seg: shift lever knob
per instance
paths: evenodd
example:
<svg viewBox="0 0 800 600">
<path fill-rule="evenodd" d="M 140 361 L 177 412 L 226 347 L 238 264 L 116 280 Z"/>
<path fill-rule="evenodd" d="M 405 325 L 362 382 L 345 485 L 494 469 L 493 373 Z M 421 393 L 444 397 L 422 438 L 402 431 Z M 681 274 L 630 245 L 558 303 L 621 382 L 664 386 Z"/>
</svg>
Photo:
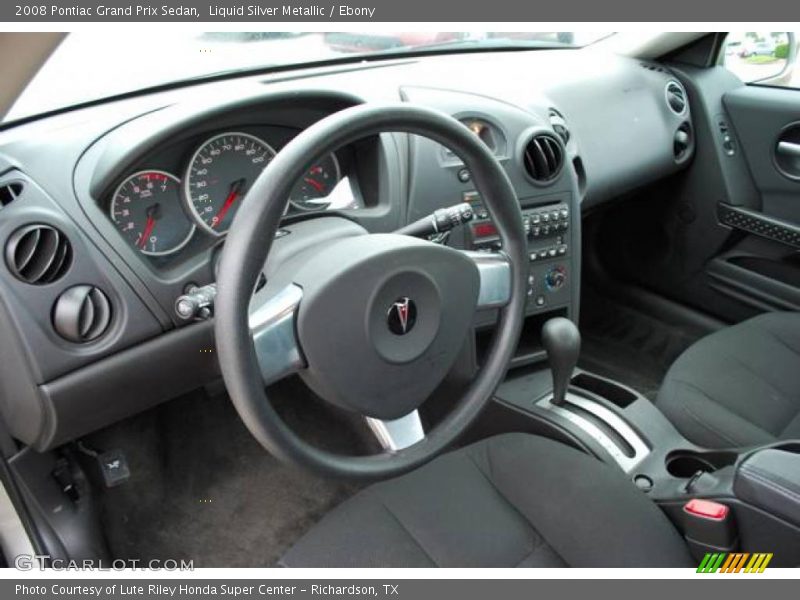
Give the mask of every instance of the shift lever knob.
<svg viewBox="0 0 800 600">
<path fill-rule="evenodd" d="M 574 369 L 578 360 L 580 349 L 580 334 L 576 325 L 568 319 L 561 317 L 557 317 L 547 320 L 542 329 L 542 342 L 548 356 L 548 361 L 552 372 L 553 384 L 553 395 L 552 404 L 559 405 L 564 403 L 567 389 Z"/>
</svg>

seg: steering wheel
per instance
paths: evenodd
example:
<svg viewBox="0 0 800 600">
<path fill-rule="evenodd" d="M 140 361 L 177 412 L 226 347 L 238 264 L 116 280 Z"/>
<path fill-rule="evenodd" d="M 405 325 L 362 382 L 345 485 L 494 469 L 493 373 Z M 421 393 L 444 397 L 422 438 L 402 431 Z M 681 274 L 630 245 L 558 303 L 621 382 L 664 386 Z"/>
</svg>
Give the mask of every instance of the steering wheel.
<svg viewBox="0 0 800 600">
<path fill-rule="evenodd" d="M 392 105 L 359 105 L 330 115 L 299 134 L 278 153 L 248 191 L 229 230 L 220 264 L 215 312 L 215 335 L 220 366 L 231 400 L 249 431 L 272 454 L 329 476 L 356 479 L 374 479 L 398 475 L 431 460 L 472 423 L 503 378 L 521 332 L 526 296 L 527 250 L 519 203 L 505 171 L 487 147 L 460 122 L 438 111 L 406 104 Z M 404 132 L 428 137 L 451 149 L 462 159 L 497 228 L 503 251 L 495 253 L 463 251 L 398 234 L 371 234 L 353 222 L 332 216 L 301 223 L 290 235 L 308 237 L 304 249 L 289 256 L 268 256 L 293 186 L 315 160 L 347 144 L 383 132 Z M 294 373 L 327 402 L 363 415 L 385 449 L 382 453 L 366 456 L 341 456 L 307 444 L 282 421 L 266 397 L 265 386 Z M 424 432 L 417 409 L 445 378 L 471 330 L 477 309 L 498 309 L 498 324 L 483 364 L 450 414 L 429 431 Z M 266 264 L 268 284 L 253 294 Z M 336 225 L 323 234 L 325 222 Z"/>
</svg>

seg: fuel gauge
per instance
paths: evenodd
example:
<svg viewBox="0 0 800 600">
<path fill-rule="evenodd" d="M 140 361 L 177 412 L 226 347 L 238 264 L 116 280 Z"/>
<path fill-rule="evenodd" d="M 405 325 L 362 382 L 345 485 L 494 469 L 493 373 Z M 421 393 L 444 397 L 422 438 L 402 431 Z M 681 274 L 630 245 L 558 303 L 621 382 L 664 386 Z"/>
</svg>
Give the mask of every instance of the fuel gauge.
<svg viewBox="0 0 800 600">
<path fill-rule="evenodd" d="M 326 209 L 330 203 L 326 199 L 334 189 L 341 179 L 341 173 L 339 164 L 334 154 L 329 154 L 321 160 L 313 164 L 306 172 L 297 183 L 290 196 L 290 201 L 293 207 L 302 211 L 316 211 Z"/>
</svg>

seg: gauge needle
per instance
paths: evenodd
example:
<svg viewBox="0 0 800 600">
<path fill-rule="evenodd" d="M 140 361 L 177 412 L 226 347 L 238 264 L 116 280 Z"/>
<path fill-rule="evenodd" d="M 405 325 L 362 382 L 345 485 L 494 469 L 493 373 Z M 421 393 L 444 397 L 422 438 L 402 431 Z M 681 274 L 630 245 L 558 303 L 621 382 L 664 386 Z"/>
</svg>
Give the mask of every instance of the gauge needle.
<svg viewBox="0 0 800 600">
<path fill-rule="evenodd" d="M 224 203 L 218 212 L 212 220 L 212 227 L 214 227 L 220 223 L 221 223 L 227 213 L 237 198 L 240 196 L 241 190 L 244 186 L 245 182 L 244 178 L 232 182 L 230 191 Z"/>
<path fill-rule="evenodd" d="M 159 216 L 159 204 L 154 204 L 147 209 L 147 219 L 143 233 L 139 243 L 140 248 L 144 248 L 154 228 L 156 221 Z"/>
<path fill-rule="evenodd" d="M 304 178 L 304 181 L 308 184 L 315 188 L 318 192 L 322 192 L 324 188 L 323 184 L 311 178 Z"/>
</svg>

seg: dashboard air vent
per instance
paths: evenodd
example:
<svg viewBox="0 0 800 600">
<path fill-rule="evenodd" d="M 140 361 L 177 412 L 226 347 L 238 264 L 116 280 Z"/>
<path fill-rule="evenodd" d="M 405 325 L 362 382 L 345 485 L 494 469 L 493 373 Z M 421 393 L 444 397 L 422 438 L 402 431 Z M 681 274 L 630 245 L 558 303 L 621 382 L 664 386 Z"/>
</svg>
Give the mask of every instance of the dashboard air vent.
<svg viewBox="0 0 800 600">
<path fill-rule="evenodd" d="M 23 188 L 23 184 L 16 182 L 10 183 L 0 185 L 0 208 L 1 208 L 9 204 L 21 195 Z"/>
<path fill-rule="evenodd" d="M 675 81 L 670 81 L 667 85 L 665 90 L 667 102 L 671 110 L 678 115 L 682 115 L 685 113 L 687 106 L 687 99 L 685 90 L 682 85 Z"/>
<path fill-rule="evenodd" d="M 547 183 L 555 179 L 562 169 L 564 162 L 564 153 L 560 140 L 551 134 L 541 133 L 533 136 L 526 145 L 524 153 L 524 166 L 527 173 L 533 180 L 539 183 Z"/>
<path fill-rule="evenodd" d="M 34 285 L 43 285 L 55 282 L 63 276 L 69 268 L 72 258 L 72 249 L 69 239 L 60 231 L 52 226 L 41 224 L 32 224 L 23 227 L 14 232 L 7 241 L 5 249 L 6 262 L 11 272 L 21 281 Z"/>
<path fill-rule="evenodd" d="M 565 145 L 569 142 L 571 135 L 566 123 L 566 120 L 562 114 L 557 110 L 551 107 L 548 112 L 551 125 L 555 131 L 563 141 Z"/>
<path fill-rule="evenodd" d="M 92 341 L 100 337 L 107 329 L 111 321 L 111 304 L 107 297 L 99 288 L 89 285 L 78 285 L 68 289 L 61 294 L 56 301 L 53 312 L 53 325 L 58 334 L 69 341 L 76 343 L 84 343 Z"/>
</svg>

